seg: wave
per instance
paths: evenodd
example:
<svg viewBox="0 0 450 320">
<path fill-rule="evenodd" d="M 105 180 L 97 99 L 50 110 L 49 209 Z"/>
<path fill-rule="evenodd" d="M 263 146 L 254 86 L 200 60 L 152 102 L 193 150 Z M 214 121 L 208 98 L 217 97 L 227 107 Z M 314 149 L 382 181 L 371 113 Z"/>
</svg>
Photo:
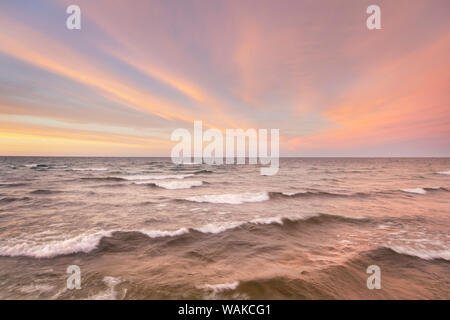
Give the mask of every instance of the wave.
<svg viewBox="0 0 450 320">
<path fill-rule="evenodd" d="M 450 171 L 443 171 L 441 172 L 436 172 L 436 174 L 450 175 Z"/>
<path fill-rule="evenodd" d="M 260 192 L 258 193 L 252 193 L 230 194 L 208 195 L 194 196 L 182 199 L 181 200 L 196 202 L 218 203 L 223 204 L 240 204 L 250 202 L 260 202 L 265 201 L 270 199 L 269 192 Z"/>
<path fill-rule="evenodd" d="M 200 171 L 195 171 L 194 174 L 209 174 L 213 173 L 213 171 L 207 170 L 198 170 Z"/>
<path fill-rule="evenodd" d="M 144 184 L 158 187 L 171 190 L 180 189 L 188 189 L 193 187 L 197 187 L 203 185 L 203 181 L 164 181 L 160 182 L 133 182 L 136 184 Z"/>
<path fill-rule="evenodd" d="M 369 220 L 366 218 L 321 214 L 315 215 L 298 217 L 283 217 L 281 216 L 255 219 L 250 221 L 237 221 L 220 224 L 208 224 L 200 227 L 192 228 L 183 227 L 175 230 L 104 230 L 93 232 L 88 232 L 66 239 L 50 241 L 46 243 L 38 243 L 31 241 L 22 241 L 12 245 L 0 245 L 0 256 L 16 257 L 23 256 L 35 258 L 52 258 L 57 256 L 74 254 L 79 253 L 88 253 L 97 248 L 103 238 L 109 238 L 116 234 L 127 234 L 138 233 L 153 239 L 159 238 L 176 237 L 185 235 L 198 233 L 205 234 L 216 234 L 241 228 L 252 225 L 258 225 L 263 226 L 268 225 L 291 226 L 301 223 L 310 223 L 317 224 L 335 222 L 360 223 Z M 129 240 L 129 237 L 124 238 Z"/>
<path fill-rule="evenodd" d="M 79 179 L 83 180 L 100 181 L 112 181 L 117 182 L 121 181 L 125 181 L 127 180 L 119 177 L 84 177 Z"/>
<path fill-rule="evenodd" d="M 151 238 L 167 237 L 171 237 L 178 236 L 184 234 L 189 233 L 189 229 L 185 228 L 181 228 L 179 229 L 174 231 L 154 230 L 150 230 L 146 231 L 144 230 L 138 231 L 141 233 L 146 235 Z"/>
<path fill-rule="evenodd" d="M 43 293 L 51 291 L 55 288 L 55 286 L 46 284 L 37 284 L 33 283 L 33 284 L 23 286 L 17 289 L 22 293 L 26 294 L 35 293 Z"/>
<path fill-rule="evenodd" d="M 401 191 L 408 193 L 422 194 L 426 194 L 426 190 L 425 190 L 422 188 L 414 188 L 412 189 L 401 189 Z"/>
<path fill-rule="evenodd" d="M 441 187 L 437 186 L 435 187 L 431 187 L 423 188 L 427 191 L 448 191 L 446 192 L 450 191 L 446 188 Z"/>
<path fill-rule="evenodd" d="M 7 256 L 11 257 L 26 256 L 36 258 L 52 258 L 61 255 L 65 255 L 82 252 L 87 253 L 95 249 L 103 237 L 110 237 L 113 231 L 99 231 L 99 232 L 83 234 L 68 239 L 51 241 L 46 243 L 38 244 L 34 242 L 23 242 L 12 245 L 8 245 L 0 246 L 0 256 Z"/>
<path fill-rule="evenodd" d="M 218 293 L 229 290 L 236 290 L 236 289 L 239 285 L 240 282 L 239 281 L 235 281 L 233 282 L 217 284 L 207 284 L 199 286 L 196 288 L 203 289 L 208 291 L 212 291 L 214 293 Z"/>
<path fill-rule="evenodd" d="M 417 257 L 421 259 L 428 260 L 443 259 L 449 261 L 450 259 L 450 250 L 446 249 L 437 250 L 435 249 L 431 249 L 415 248 L 403 246 L 386 246 L 384 247 L 394 251 L 399 254 Z"/>
<path fill-rule="evenodd" d="M 368 197 L 368 194 L 363 193 L 347 194 L 331 193 L 323 191 L 306 191 L 304 192 L 298 192 L 294 193 L 284 192 L 269 192 L 269 196 L 272 198 L 287 198 L 308 197 L 330 197 L 337 198 L 342 197 L 359 196 L 363 196 L 367 195 Z"/>
<path fill-rule="evenodd" d="M 115 289 L 115 288 L 118 284 L 122 283 L 122 279 L 109 276 L 107 276 L 103 278 L 103 282 L 107 285 L 107 290 L 103 291 L 92 296 L 89 296 L 88 300 L 116 300 L 117 298 L 117 293 Z"/>
<path fill-rule="evenodd" d="M 4 188 L 8 188 L 21 187 L 29 185 L 28 183 L 2 183 L 1 185 L 0 183 L 0 187 Z"/>
<path fill-rule="evenodd" d="M 149 175 L 136 175 L 132 176 L 120 177 L 121 179 L 126 180 L 132 181 L 147 180 L 156 180 L 175 179 L 182 179 L 193 176 L 193 174 L 185 174 L 181 175 L 159 175 L 155 176 Z"/>
<path fill-rule="evenodd" d="M 435 260 L 433 262 L 425 261 L 417 257 L 398 253 L 391 249 L 383 247 L 378 247 L 350 257 L 339 264 L 313 270 L 303 271 L 297 276 L 290 276 L 277 273 L 261 276 L 257 274 L 239 279 L 239 285 L 227 291 L 222 291 L 221 299 L 229 299 L 238 296 L 244 296 L 251 300 L 270 299 L 375 299 L 441 299 L 449 295 L 445 287 L 435 285 L 437 280 L 446 281 L 445 275 L 448 268 L 448 263 Z M 385 281 L 382 274 L 382 283 L 391 283 L 389 294 L 382 293 L 387 290 L 379 290 L 375 293 L 365 286 L 367 275 L 361 271 L 374 264 L 383 266 Z M 410 286 L 395 285 L 397 281 L 410 283 Z M 406 268 L 408 273 L 395 272 Z M 412 286 L 421 290 L 409 290 Z"/>
<path fill-rule="evenodd" d="M 147 182 L 151 182 L 151 180 L 155 180 L 176 179 L 180 180 L 182 179 L 193 176 L 193 174 L 185 174 L 183 175 L 157 175 L 159 176 L 151 175 L 143 175 L 121 176 L 116 176 L 94 177 L 84 177 L 80 178 L 81 180 L 102 181 L 112 181 L 116 182 L 123 181 L 139 181 L 134 183 L 136 184 L 141 184 L 139 183 L 146 184 Z M 142 181 L 144 182 L 139 182 Z"/>
<path fill-rule="evenodd" d="M 39 190 L 35 190 L 31 192 L 30 193 L 30 194 L 41 195 L 47 195 L 60 193 L 63 191 L 54 190 L 38 189 Z"/>
<path fill-rule="evenodd" d="M 263 192 L 253 193 L 231 194 L 208 195 L 194 196 L 177 200 L 183 200 L 197 202 L 215 203 L 228 204 L 240 204 L 248 202 L 259 202 L 266 201 L 271 199 L 294 198 L 298 198 L 305 197 L 303 198 L 314 197 L 330 197 L 334 198 L 357 197 L 364 197 L 370 195 L 366 193 L 342 194 L 332 193 L 321 191 L 306 191 L 304 192 L 289 193 L 287 192 Z"/>
<path fill-rule="evenodd" d="M 419 188 L 405 189 L 401 189 L 401 191 L 409 193 L 421 194 L 425 194 L 430 191 L 439 191 L 437 190 L 444 191 L 448 191 L 448 189 L 437 186 L 435 187 Z"/>
<path fill-rule="evenodd" d="M 128 186 L 126 185 L 128 184 L 120 183 L 107 183 L 109 184 L 104 184 L 88 186 L 91 188 L 120 188 Z"/>
<path fill-rule="evenodd" d="M 157 171 L 150 169 L 146 170 L 132 171 L 111 171 L 110 174 L 121 175 L 139 175 L 152 173 L 151 174 L 157 173 L 161 173 L 161 171 Z"/>
<path fill-rule="evenodd" d="M 28 168 L 33 168 L 39 165 L 37 164 L 25 164 L 24 166 Z"/>
<path fill-rule="evenodd" d="M 32 199 L 28 197 L 15 198 L 17 197 L 6 197 L 1 199 L 0 200 L 0 204 L 3 203 L 9 203 L 19 201 L 27 201 Z"/>
<path fill-rule="evenodd" d="M 45 164 L 26 164 L 25 167 L 27 167 L 31 169 L 46 169 L 50 167 L 49 165 Z"/>
</svg>

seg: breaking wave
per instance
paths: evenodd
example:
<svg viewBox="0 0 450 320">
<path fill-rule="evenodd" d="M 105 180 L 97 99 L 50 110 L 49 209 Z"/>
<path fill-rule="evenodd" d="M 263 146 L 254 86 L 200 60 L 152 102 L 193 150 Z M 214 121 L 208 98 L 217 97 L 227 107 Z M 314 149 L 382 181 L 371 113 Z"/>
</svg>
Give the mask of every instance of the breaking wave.
<svg viewBox="0 0 450 320">
<path fill-rule="evenodd" d="M 230 194 L 206 195 L 194 196 L 177 200 L 183 200 L 195 202 L 215 203 L 228 204 L 241 204 L 249 202 L 259 202 L 266 201 L 272 199 L 294 198 L 298 198 L 321 197 L 344 198 L 349 197 L 365 197 L 370 195 L 365 193 L 345 194 L 331 193 L 320 191 L 306 191 L 304 192 L 291 193 L 285 192 L 262 192 L 252 193 Z"/>
<path fill-rule="evenodd" d="M 145 184 L 162 188 L 171 190 L 180 189 L 188 189 L 194 187 L 198 187 L 203 185 L 203 181 L 163 181 L 159 182 L 133 182 L 136 184 Z"/>
<path fill-rule="evenodd" d="M 443 259 L 449 261 L 450 259 L 450 250 L 446 249 L 439 250 L 431 249 L 415 248 L 403 246 L 387 246 L 385 247 L 394 251 L 399 254 L 418 257 L 418 258 L 426 260 Z"/>
<path fill-rule="evenodd" d="M 65 255 L 82 252 L 87 253 L 95 249 L 103 237 L 110 237 L 113 231 L 98 231 L 100 232 L 82 234 L 68 239 L 51 241 L 46 243 L 38 243 L 30 241 L 25 241 L 12 245 L 0 245 L 0 256 L 8 256 L 10 257 L 25 256 L 36 258 L 50 258 L 61 255 Z"/>
<path fill-rule="evenodd" d="M 400 190 L 407 193 L 421 194 L 425 194 L 430 191 L 439 191 L 437 190 L 444 191 L 449 191 L 445 188 L 443 188 L 441 187 L 438 186 L 434 187 L 420 188 L 404 189 Z"/>
<path fill-rule="evenodd" d="M 409 193 L 422 194 L 426 194 L 426 190 L 422 188 L 415 188 L 411 189 L 402 189 L 401 191 Z"/>
<path fill-rule="evenodd" d="M 236 290 L 236 289 L 239 285 L 239 281 L 235 281 L 233 282 L 217 284 L 207 284 L 200 286 L 198 286 L 199 289 L 203 289 L 208 291 L 212 291 L 214 293 L 218 293 L 229 290 Z"/>
<path fill-rule="evenodd" d="M 9 241 L 5 244 L 0 245 L 0 256 L 17 257 L 23 256 L 35 258 L 53 258 L 57 256 L 67 255 L 79 253 L 88 253 L 97 248 L 103 238 L 113 237 L 115 233 L 139 233 L 153 239 L 158 238 L 175 237 L 197 232 L 204 234 L 216 234 L 250 225 L 279 225 L 281 226 L 302 223 L 315 223 L 344 222 L 357 223 L 366 221 L 368 218 L 352 217 L 323 214 L 299 217 L 272 217 L 255 219 L 250 221 L 238 221 L 219 224 L 208 224 L 200 227 L 192 228 L 183 227 L 175 230 L 104 230 L 93 232 L 87 232 L 70 238 L 59 240 L 54 240 L 43 243 L 27 240 L 17 240 L 17 243 L 13 244 Z"/>
</svg>

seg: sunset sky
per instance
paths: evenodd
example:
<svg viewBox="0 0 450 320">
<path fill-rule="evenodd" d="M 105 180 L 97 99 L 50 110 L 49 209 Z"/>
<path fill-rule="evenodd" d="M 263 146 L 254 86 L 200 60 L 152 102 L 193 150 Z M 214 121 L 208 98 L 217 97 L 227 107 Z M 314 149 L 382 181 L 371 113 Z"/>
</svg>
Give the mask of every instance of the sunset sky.
<svg viewBox="0 0 450 320">
<path fill-rule="evenodd" d="M 0 5 L 0 155 L 149 156 L 168 156 L 175 143 L 170 141 L 171 132 L 178 127 L 192 130 L 194 120 L 202 120 L 206 128 L 280 128 L 280 151 L 282 156 L 450 156 L 450 1 L 352 0 L 347 1 L 321 0 L 268 1 L 254 0 L 194 1 L 52 0 L 31 1 L 19 0 L 1 0 Z M 68 30 L 66 8 L 72 4 L 81 6 L 82 30 Z M 377 3 L 381 8 L 381 30 L 368 30 L 366 7 Z"/>
</svg>

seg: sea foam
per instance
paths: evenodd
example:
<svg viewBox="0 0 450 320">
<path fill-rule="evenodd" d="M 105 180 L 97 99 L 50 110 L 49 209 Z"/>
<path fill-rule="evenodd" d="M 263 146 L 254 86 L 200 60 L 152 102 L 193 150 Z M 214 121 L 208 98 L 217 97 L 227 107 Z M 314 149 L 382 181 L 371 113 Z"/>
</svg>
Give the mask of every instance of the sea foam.
<svg viewBox="0 0 450 320">
<path fill-rule="evenodd" d="M 189 188 L 201 186 L 204 183 L 201 181 L 169 181 L 153 182 L 149 181 L 147 182 L 134 182 L 137 184 L 147 184 L 154 185 L 158 187 L 171 190 L 178 189 L 189 189 Z"/>
<path fill-rule="evenodd" d="M 415 248 L 403 246 L 391 246 L 387 247 L 400 254 L 410 255 L 411 256 L 415 256 L 425 260 L 442 259 L 449 261 L 450 259 L 450 250 L 446 249 L 442 250 L 422 249 Z"/>
<path fill-rule="evenodd" d="M 307 220 L 316 217 L 321 217 L 316 214 L 307 216 L 287 217 L 278 216 L 274 217 L 259 218 L 248 221 L 234 221 L 222 223 L 212 223 L 197 227 L 188 228 L 184 227 L 174 230 L 130 230 L 118 229 L 114 230 L 90 231 L 84 233 L 67 239 L 54 240 L 43 243 L 39 243 L 35 241 L 23 240 L 18 240 L 14 245 L 10 242 L 6 245 L 0 245 L 0 256 L 8 256 L 12 257 L 19 256 L 26 256 L 36 258 L 52 258 L 56 256 L 73 254 L 82 252 L 88 253 L 97 248 L 102 238 L 107 237 L 111 237 L 114 232 L 138 232 L 152 238 L 176 237 L 194 231 L 206 234 L 217 234 L 229 230 L 235 229 L 247 224 L 262 225 L 276 224 L 283 225 L 285 219 L 292 221 Z M 323 215 L 326 217 L 343 217 L 341 216 Z M 350 219 L 360 219 L 352 217 L 344 217 Z"/>
<path fill-rule="evenodd" d="M 234 281 L 234 282 L 218 284 L 206 284 L 197 288 L 199 288 L 212 291 L 215 293 L 222 292 L 228 290 L 234 290 L 238 287 L 239 283 L 239 281 Z"/>
<path fill-rule="evenodd" d="M 100 241 L 104 237 L 110 237 L 113 231 L 97 231 L 99 232 L 81 234 L 71 238 L 60 240 L 56 240 L 45 243 L 40 243 L 29 241 L 18 242 L 18 243 L 11 245 L 4 245 L 0 246 L 0 256 L 8 256 L 12 257 L 17 256 L 28 256 L 36 258 L 51 258 L 60 255 L 64 255 L 81 252 L 89 252 L 96 248 Z"/>
<path fill-rule="evenodd" d="M 402 189 L 401 191 L 409 193 L 422 194 L 426 194 L 426 190 L 425 190 L 422 188 L 414 188 L 412 189 Z"/>
</svg>

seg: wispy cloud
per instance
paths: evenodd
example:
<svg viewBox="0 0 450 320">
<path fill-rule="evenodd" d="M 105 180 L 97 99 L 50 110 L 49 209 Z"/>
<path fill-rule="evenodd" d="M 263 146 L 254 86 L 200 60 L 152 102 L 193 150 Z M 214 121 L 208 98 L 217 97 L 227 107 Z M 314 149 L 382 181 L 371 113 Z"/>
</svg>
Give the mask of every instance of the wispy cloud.
<svg viewBox="0 0 450 320">
<path fill-rule="evenodd" d="M 382 30 L 368 31 L 365 26 L 366 8 L 370 1 L 279 1 L 132 1 L 77 1 L 82 10 L 82 31 L 65 30 L 65 9 L 71 1 L 49 1 L 27 5 L 19 1 L 6 1 L 0 4 L 0 29 L 9 31 L 0 33 L 0 134 L 3 154 L 170 155 L 170 131 L 178 127 L 191 127 L 194 120 L 203 120 L 205 127 L 228 128 L 279 128 L 282 136 L 281 153 L 285 155 L 450 155 L 450 92 L 447 87 L 450 79 L 450 22 L 445 14 L 450 8 L 448 1 L 380 1 L 382 12 Z"/>
</svg>

